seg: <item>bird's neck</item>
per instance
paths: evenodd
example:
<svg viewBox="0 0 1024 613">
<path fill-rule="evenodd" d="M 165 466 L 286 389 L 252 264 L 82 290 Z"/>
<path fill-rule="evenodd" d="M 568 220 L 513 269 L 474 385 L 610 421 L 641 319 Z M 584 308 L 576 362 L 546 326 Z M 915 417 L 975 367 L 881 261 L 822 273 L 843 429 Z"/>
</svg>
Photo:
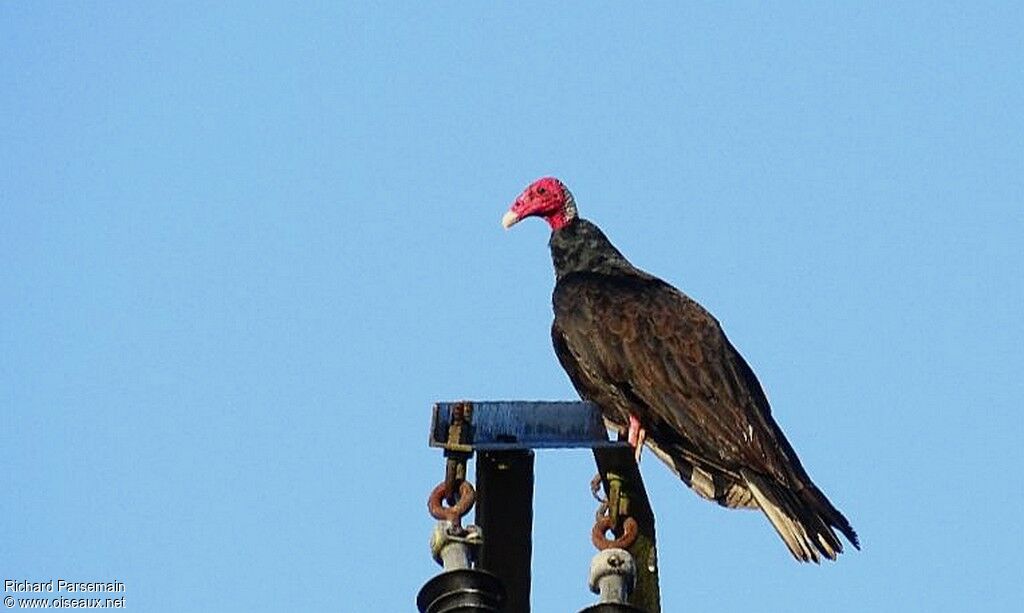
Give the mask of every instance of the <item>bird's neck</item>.
<svg viewBox="0 0 1024 613">
<path fill-rule="evenodd" d="M 577 218 L 561 228 L 553 231 L 549 243 L 557 280 L 561 280 L 565 276 L 574 272 L 587 272 L 612 275 L 623 274 L 649 276 L 633 266 L 612 244 L 598 227 L 585 219 Z"/>
</svg>

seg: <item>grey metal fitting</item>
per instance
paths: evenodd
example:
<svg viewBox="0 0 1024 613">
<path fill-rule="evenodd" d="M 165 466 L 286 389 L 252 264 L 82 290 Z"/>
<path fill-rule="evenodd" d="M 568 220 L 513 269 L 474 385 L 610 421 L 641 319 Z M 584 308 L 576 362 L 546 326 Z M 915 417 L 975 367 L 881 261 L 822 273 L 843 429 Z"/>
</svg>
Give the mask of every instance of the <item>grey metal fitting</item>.
<svg viewBox="0 0 1024 613">
<path fill-rule="evenodd" d="M 610 548 L 599 552 L 594 557 L 590 566 L 589 585 L 592 592 L 600 595 L 599 603 L 614 603 L 623 604 L 627 603 L 630 594 L 634 588 L 636 579 L 636 566 L 632 556 L 627 550 L 616 548 Z"/>
<path fill-rule="evenodd" d="M 467 569 L 471 568 L 479 548 L 483 541 L 481 529 L 474 525 L 466 526 L 463 534 L 453 534 L 454 524 L 450 521 L 442 520 L 437 522 L 431 534 L 430 545 L 434 560 L 446 570 Z"/>
</svg>

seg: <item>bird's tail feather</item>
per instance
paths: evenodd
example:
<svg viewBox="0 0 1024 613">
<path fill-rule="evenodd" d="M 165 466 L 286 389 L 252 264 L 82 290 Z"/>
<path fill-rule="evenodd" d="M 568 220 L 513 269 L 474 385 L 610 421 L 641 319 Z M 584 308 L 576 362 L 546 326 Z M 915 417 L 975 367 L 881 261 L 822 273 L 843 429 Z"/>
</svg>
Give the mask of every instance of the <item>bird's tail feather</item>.
<svg viewBox="0 0 1024 613">
<path fill-rule="evenodd" d="M 816 488 L 801 491 L 799 495 L 774 483 L 763 475 L 744 469 L 741 474 L 753 496 L 794 557 L 800 561 L 818 563 L 821 556 L 834 560 L 843 549 L 842 544 L 831 527 L 837 527 L 859 549 L 857 537 L 849 523 Z"/>
<path fill-rule="evenodd" d="M 827 498 L 818 488 L 812 484 L 800 490 L 799 494 L 811 508 L 816 510 L 818 514 L 828 525 L 841 531 L 846 538 L 856 549 L 860 550 L 859 537 L 847 519 Z"/>
</svg>

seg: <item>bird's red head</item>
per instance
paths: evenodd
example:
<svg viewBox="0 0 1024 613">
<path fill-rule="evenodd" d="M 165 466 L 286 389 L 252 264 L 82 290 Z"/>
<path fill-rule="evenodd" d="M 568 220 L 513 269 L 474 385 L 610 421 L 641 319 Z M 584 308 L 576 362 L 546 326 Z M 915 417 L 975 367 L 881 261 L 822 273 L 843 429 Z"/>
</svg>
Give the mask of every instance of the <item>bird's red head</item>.
<svg viewBox="0 0 1024 613">
<path fill-rule="evenodd" d="M 561 181 L 552 177 L 544 177 L 530 184 L 515 201 L 509 210 L 502 219 L 502 225 L 507 229 L 522 219 L 533 216 L 542 217 L 551 226 L 552 230 L 559 230 L 573 221 L 577 215 L 573 196 Z"/>
</svg>

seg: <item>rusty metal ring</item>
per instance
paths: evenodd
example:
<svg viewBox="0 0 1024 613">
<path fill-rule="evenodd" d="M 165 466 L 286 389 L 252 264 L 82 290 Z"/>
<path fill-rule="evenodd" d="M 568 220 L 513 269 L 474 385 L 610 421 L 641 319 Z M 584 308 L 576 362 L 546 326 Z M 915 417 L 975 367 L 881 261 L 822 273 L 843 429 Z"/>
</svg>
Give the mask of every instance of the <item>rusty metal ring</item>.
<svg viewBox="0 0 1024 613">
<path fill-rule="evenodd" d="M 462 481 L 459 487 L 459 497 L 456 503 L 450 507 L 443 507 L 446 489 L 446 485 L 443 481 L 433 489 L 428 499 L 428 509 L 431 516 L 436 519 L 457 522 L 470 511 L 475 501 L 475 491 L 472 485 L 467 481 Z"/>
<path fill-rule="evenodd" d="M 614 525 L 610 517 L 606 516 L 597 520 L 592 530 L 592 543 L 600 552 L 610 548 L 618 548 L 627 549 L 635 543 L 639 531 L 639 527 L 636 521 L 631 517 L 627 517 L 623 523 L 623 530 L 622 535 L 612 541 L 606 537 L 606 533 L 614 529 Z"/>
</svg>

